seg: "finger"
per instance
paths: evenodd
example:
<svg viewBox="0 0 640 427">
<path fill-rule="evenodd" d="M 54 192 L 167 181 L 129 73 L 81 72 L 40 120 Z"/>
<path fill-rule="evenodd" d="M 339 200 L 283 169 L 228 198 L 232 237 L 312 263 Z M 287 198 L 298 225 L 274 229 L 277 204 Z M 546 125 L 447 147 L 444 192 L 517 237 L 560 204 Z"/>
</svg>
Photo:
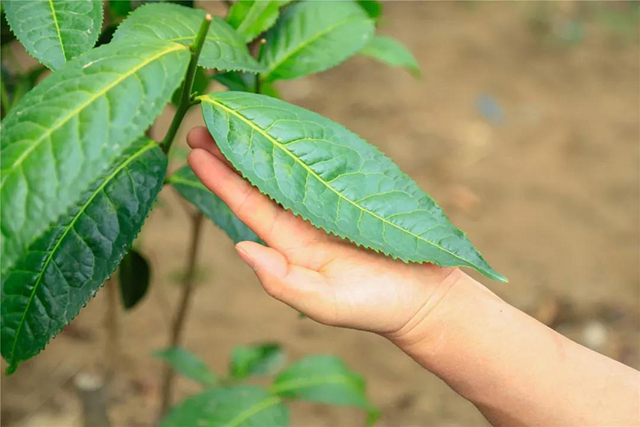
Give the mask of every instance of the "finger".
<svg viewBox="0 0 640 427">
<path fill-rule="evenodd" d="M 187 135 L 187 144 L 193 149 L 201 148 L 207 151 L 215 156 L 233 169 L 231 164 L 221 152 L 215 141 L 206 127 L 198 126 L 191 129 Z"/>
<path fill-rule="evenodd" d="M 222 199 L 238 218 L 250 228 L 270 246 L 283 250 L 317 239 L 318 231 L 300 219 L 285 211 L 267 197 L 262 194 L 222 161 L 208 152 L 198 148 L 189 153 L 188 161 L 191 167 L 203 184 Z"/>
<path fill-rule="evenodd" d="M 290 264 L 285 256 L 275 249 L 264 246 L 254 242 L 239 242 L 236 246 L 238 254 L 254 271 L 268 294 L 321 323 L 336 324 L 336 316 L 333 290 L 326 282 L 323 276 L 315 271 L 298 266 Z"/>
</svg>

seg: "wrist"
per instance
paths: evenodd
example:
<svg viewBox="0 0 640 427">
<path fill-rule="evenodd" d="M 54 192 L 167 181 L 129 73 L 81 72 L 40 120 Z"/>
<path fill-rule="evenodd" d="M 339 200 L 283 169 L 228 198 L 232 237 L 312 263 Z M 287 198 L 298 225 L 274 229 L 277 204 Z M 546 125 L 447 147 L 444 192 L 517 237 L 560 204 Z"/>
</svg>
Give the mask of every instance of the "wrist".
<svg viewBox="0 0 640 427">
<path fill-rule="evenodd" d="M 437 352 L 444 339 L 449 336 L 446 332 L 463 328 L 465 324 L 477 321 L 473 315 L 479 305 L 486 303 L 494 304 L 503 301 L 485 287 L 458 268 L 449 270 L 450 271 L 420 308 L 403 327 L 384 336 L 424 366 Z"/>
</svg>

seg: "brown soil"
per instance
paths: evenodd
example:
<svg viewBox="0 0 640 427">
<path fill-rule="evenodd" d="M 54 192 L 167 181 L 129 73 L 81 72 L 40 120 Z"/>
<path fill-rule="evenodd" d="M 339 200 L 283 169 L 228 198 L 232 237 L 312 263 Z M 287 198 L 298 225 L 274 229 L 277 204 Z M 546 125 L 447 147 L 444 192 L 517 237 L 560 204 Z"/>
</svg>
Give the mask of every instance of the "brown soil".
<svg viewBox="0 0 640 427">
<path fill-rule="evenodd" d="M 484 283 L 512 304 L 543 319 L 567 335 L 636 368 L 640 367 L 639 195 L 639 44 L 637 27 L 629 33 L 607 28 L 600 16 L 601 3 L 471 3 L 408 2 L 387 4 L 383 32 L 404 41 L 415 53 L 424 71 L 420 80 L 359 57 L 329 72 L 280 85 L 284 98 L 339 121 L 385 151 L 443 205 L 455 224 L 463 228 L 496 268 L 510 278 L 510 284 Z M 381 426 L 486 426 L 476 409 L 382 338 L 361 332 L 331 328 L 297 318 L 297 312 L 265 295 L 250 270 L 238 259 L 229 240 L 211 225 L 206 225 L 201 250 L 201 280 L 188 322 L 185 345 L 219 372 L 226 369 L 233 345 L 272 340 L 284 344 L 292 360 L 316 352 L 337 354 L 367 378 L 371 399 L 382 411 Z M 166 188 L 141 237 L 141 246 L 153 263 L 154 287 L 141 307 L 120 316 L 122 352 L 110 393 L 114 426 L 150 425 L 158 400 L 160 363 L 149 356 L 152 350 L 165 346 L 167 325 L 178 294 L 176 279 L 184 262 L 190 222 L 174 191 Z M 75 321 L 37 357 L 22 365 L 16 374 L 2 380 L 2 418 L 6 426 L 79 426 L 78 406 L 71 379 L 76 372 L 102 370 L 105 354 L 104 313 L 108 294 L 102 290 Z M 295 403 L 292 412 L 293 426 L 352 426 L 365 420 L 358 410 Z M 505 113 L 504 124 L 491 125 L 477 112 L 476 99 L 486 93 L 499 102 Z M 585 39 L 577 44 L 562 41 L 557 29 L 577 16 L 584 23 Z M 175 394 L 178 400 L 198 389 L 190 381 L 179 380 Z M 192 113 L 187 125 L 201 124 L 199 113 Z M 160 136 L 166 124 L 166 116 L 154 131 Z M 182 127 L 181 142 L 189 126 Z"/>
</svg>

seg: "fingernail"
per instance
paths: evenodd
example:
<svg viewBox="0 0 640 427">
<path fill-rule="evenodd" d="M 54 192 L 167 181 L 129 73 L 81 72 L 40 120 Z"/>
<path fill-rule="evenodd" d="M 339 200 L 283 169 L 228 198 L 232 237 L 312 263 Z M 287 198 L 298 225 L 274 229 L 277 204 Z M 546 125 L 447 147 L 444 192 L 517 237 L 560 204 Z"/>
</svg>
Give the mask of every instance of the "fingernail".
<svg viewBox="0 0 640 427">
<path fill-rule="evenodd" d="M 241 246 L 237 245 L 236 244 L 236 249 L 239 255 L 247 265 L 248 265 L 255 271 L 257 271 L 257 265 L 255 261 Z"/>
</svg>

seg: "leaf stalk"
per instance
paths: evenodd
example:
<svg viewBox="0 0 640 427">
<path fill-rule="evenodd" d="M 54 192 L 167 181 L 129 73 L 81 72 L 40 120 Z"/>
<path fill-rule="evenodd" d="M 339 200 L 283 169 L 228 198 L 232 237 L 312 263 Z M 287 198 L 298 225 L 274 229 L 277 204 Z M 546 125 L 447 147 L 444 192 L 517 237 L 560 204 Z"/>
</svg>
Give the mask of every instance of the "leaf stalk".
<svg viewBox="0 0 640 427">
<path fill-rule="evenodd" d="M 192 105 L 191 92 L 198 64 L 199 57 L 203 47 L 212 19 L 211 15 L 207 14 L 201 24 L 194 42 L 190 47 L 191 53 L 191 58 L 188 67 L 185 79 L 182 86 L 182 90 L 179 104 L 166 135 L 161 143 L 161 147 L 164 153 L 168 153 L 177 132 L 187 112 Z"/>
</svg>

